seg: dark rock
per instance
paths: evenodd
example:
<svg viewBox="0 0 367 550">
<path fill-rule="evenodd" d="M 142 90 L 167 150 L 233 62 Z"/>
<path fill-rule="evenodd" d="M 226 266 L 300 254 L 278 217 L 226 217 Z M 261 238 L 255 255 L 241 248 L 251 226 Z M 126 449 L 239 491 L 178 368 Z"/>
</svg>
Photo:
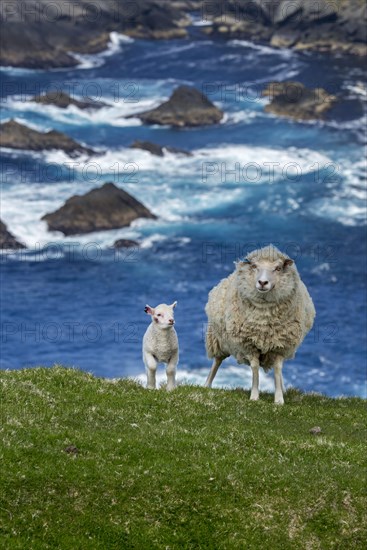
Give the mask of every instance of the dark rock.
<svg viewBox="0 0 367 550">
<path fill-rule="evenodd" d="M 240 3 L 236 0 L 226 0 L 225 9 L 220 9 L 221 3 L 217 0 L 217 10 L 212 8 L 216 6 L 215 0 L 213 4 L 208 16 L 213 22 L 212 26 L 202 29 L 204 33 L 229 39 L 235 38 L 249 40 L 259 43 L 269 43 L 275 47 L 290 47 L 300 50 L 307 50 L 331 53 L 339 53 L 355 55 L 361 57 L 367 55 L 367 6 L 365 0 L 341 0 L 337 2 L 330 2 L 326 0 L 245 0 Z"/>
<path fill-rule="evenodd" d="M 165 151 L 172 153 L 179 154 L 187 156 L 193 156 L 190 152 L 179 148 L 168 146 L 162 146 L 152 142 L 146 141 L 141 141 L 137 140 L 129 147 L 145 150 L 149 152 L 154 155 L 162 157 L 164 156 Z"/>
<path fill-rule="evenodd" d="M 275 32 L 271 38 L 270 44 L 274 47 L 279 48 L 288 48 L 292 47 L 296 44 L 300 37 L 300 33 L 296 31 L 292 31 L 285 29 L 281 29 Z"/>
<path fill-rule="evenodd" d="M 281 24 L 286 22 L 300 15 L 303 10 L 301 1 L 287 0 L 283 0 L 278 6 L 275 12 L 274 19 L 274 24 Z"/>
<path fill-rule="evenodd" d="M 269 97 L 271 101 L 265 108 L 266 112 L 288 117 L 298 120 L 305 120 L 322 119 L 327 111 L 336 103 L 337 98 L 321 88 L 313 89 L 307 89 L 303 84 L 296 82 L 274 82 L 269 84 L 262 94 L 265 97 Z"/>
<path fill-rule="evenodd" d="M 119 239 L 115 241 L 113 247 L 117 249 L 124 248 L 137 248 L 140 246 L 138 242 L 133 240 L 125 239 Z"/>
<path fill-rule="evenodd" d="M 62 150 L 72 157 L 82 154 L 94 154 L 93 150 L 81 145 L 63 133 L 53 130 L 45 133 L 39 132 L 19 123 L 14 120 L 0 124 L 0 147 L 5 147 L 15 149 L 38 151 L 49 150 Z"/>
<path fill-rule="evenodd" d="M 156 219 L 156 216 L 150 212 L 147 208 L 133 197 L 123 190 L 118 188 L 112 183 L 106 183 L 100 188 L 94 189 L 82 196 L 78 195 L 72 197 L 67 200 L 63 206 L 56 211 L 41 217 L 47 222 L 49 231 L 60 231 L 66 235 L 83 234 L 98 231 L 114 229 L 128 226 L 133 221 L 138 218 L 145 218 Z"/>
<path fill-rule="evenodd" d="M 207 125 L 219 123 L 223 116 L 223 112 L 210 102 L 207 97 L 200 92 L 195 88 L 187 86 L 181 86 L 174 91 L 169 100 L 165 102 L 157 108 L 138 114 L 130 115 L 139 118 L 145 123 L 151 124 L 168 125 L 178 127 Z"/>
<path fill-rule="evenodd" d="M 62 0 L 55 0 L 50 4 L 36 0 L 7 0 L 5 7 L 1 14 L 0 23 L 1 40 L 0 47 L 0 65 L 35 68 L 49 68 L 74 66 L 80 63 L 73 57 L 73 53 L 92 54 L 100 52 L 107 48 L 111 32 L 118 32 L 142 38 L 164 39 L 184 37 L 188 35 L 184 28 L 190 21 L 185 12 L 168 2 L 157 0 L 95 0 L 80 0 L 73 2 Z"/>
<path fill-rule="evenodd" d="M 101 102 L 91 101 L 81 101 L 73 98 L 64 92 L 55 90 L 42 95 L 35 96 L 31 101 L 39 104 L 48 105 L 53 105 L 60 108 L 64 109 L 71 105 L 83 110 L 86 109 L 98 109 L 107 105 Z"/>
<path fill-rule="evenodd" d="M 330 2 L 323 0 L 319 0 L 315 1 L 302 1 L 303 17 L 304 21 L 311 23 L 319 24 L 325 22 L 336 21 L 338 16 L 337 11 L 337 7 L 335 3 Z"/>
<path fill-rule="evenodd" d="M 1 250 L 12 249 L 23 249 L 27 247 L 18 241 L 16 239 L 8 230 L 6 225 L 0 220 L 0 248 Z"/>
<path fill-rule="evenodd" d="M 142 141 L 136 140 L 131 144 L 131 148 L 141 149 L 149 152 L 154 155 L 162 157 L 164 156 L 163 147 L 155 143 L 147 141 Z"/>
</svg>

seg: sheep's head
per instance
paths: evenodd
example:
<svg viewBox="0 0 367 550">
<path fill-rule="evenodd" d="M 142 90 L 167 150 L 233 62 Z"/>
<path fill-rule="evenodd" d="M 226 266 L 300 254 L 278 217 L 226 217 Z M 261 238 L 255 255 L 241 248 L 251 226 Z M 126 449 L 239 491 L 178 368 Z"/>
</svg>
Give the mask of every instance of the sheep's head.
<svg viewBox="0 0 367 550">
<path fill-rule="evenodd" d="M 278 301 L 286 298 L 294 290 L 296 269 L 293 260 L 283 254 L 274 247 L 270 246 L 250 253 L 245 260 L 237 263 L 237 270 L 239 278 L 239 288 L 242 295 L 255 301 Z"/>
<path fill-rule="evenodd" d="M 160 304 L 154 308 L 146 304 L 145 312 L 152 317 L 152 322 L 159 328 L 163 329 L 167 329 L 172 328 L 175 322 L 174 319 L 174 310 L 177 304 L 177 300 L 172 305 Z"/>
</svg>

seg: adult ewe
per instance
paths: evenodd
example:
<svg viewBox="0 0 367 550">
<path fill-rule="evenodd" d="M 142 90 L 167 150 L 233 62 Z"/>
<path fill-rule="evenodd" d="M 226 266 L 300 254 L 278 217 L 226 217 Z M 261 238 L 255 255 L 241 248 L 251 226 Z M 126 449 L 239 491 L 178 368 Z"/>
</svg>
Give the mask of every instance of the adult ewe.
<svg viewBox="0 0 367 550">
<path fill-rule="evenodd" d="M 265 371 L 274 368 L 275 387 L 275 403 L 284 404 L 283 394 L 284 388 L 282 374 L 283 361 L 294 357 L 296 351 L 313 325 L 315 310 L 312 300 L 292 260 L 273 246 L 268 246 L 249 253 L 244 261 L 239 261 L 234 272 L 210 291 L 206 308 L 208 319 L 208 328 L 206 336 L 206 349 L 209 358 L 215 358 L 205 385 L 210 388 L 218 369 L 224 359 L 231 355 L 235 357 L 238 363 L 244 363 L 251 366 L 253 375 L 252 379 L 251 400 L 259 400 L 259 366 L 263 367 Z"/>
</svg>

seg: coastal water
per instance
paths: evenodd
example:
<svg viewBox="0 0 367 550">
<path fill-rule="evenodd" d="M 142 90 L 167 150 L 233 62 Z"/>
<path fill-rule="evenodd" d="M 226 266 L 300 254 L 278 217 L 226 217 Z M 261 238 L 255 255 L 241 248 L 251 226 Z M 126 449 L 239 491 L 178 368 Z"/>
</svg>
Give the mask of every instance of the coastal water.
<svg viewBox="0 0 367 550">
<path fill-rule="evenodd" d="M 30 248 L 2 255 L 1 324 L 2 340 L 1 369 L 60 364 L 81 368 L 105 377 L 133 376 L 145 380 L 140 345 L 148 320 L 143 306 L 178 300 L 176 317 L 180 346 L 179 380 L 202 384 L 210 366 L 205 354 L 204 337 L 206 319 L 204 309 L 209 289 L 233 270 L 233 262 L 254 248 L 272 242 L 293 257 L 316 305 L 316 324 L 293 360 L 284 367 L 285 384 L 333 395 L 366 395 L 366 328 L 365 305 L 366 238 L 365 195 L 366 99 L 362 68 L 345 60 L 272 49 L 241 41 L 221 42 L 201 38 L 194 26 L 190 40 L 164 41 L 125 40 L 112 36 L 111 50 L 104 55 L 80 57 L 80 67 L 53 71 L 2 69 L 1 120 L 12 118 L 43 131 L 54 128 L 99 151 L 97 156 L 72 159 L 60 152 L 32 153 L 1 150 L 1 217 L 13 234 Z M 41 216 L 61 206 L 68 197 L 86 192 L 110 180 L 143 202 L 158 216 L 157 220 L 139 220 L 129 228 L 66 238 L 59 233 L 48 233 Z M 143 126 L 137 118 L 123 118 L 158 104 L 182 83 L 196 86 L 225 111 L 225 120 L 218 126 L 188 129 Z M 298 80 L 310 87 L 322 87 L 345 98 L 325 122 L 298 123 L 266 114 L 261 91 L 270 80 Z M 33 94 L 56 88 L 82 98 L 100 99 L 108 105 L 96 112 L 40 106 L 28 101 Z M 250 370 L 229 358 L 220 369 L 214 385 L 250 387 Z M 136 138 L 191 151 L 191 156 L 168 153 L 163 159 L 129 146 Z M 117 252 L 110 247 L 117 238 L 134 238 L 142 243 L 141 248 Z M 273 389 L 271 375 L 262 375 L 262 389 Z"/>
</svg>

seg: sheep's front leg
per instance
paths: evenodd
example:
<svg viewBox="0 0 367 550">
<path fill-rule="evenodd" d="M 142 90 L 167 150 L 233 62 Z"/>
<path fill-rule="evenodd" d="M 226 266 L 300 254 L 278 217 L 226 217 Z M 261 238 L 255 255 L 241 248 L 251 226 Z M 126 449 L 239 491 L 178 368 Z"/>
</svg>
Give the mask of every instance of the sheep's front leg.
<svg viewBox="0 0 367 550">
<path fill-rule="evenodd" d="M 146 367 L 147 379 L 147 388 L 150 389 L 155 389 L 156 387 L 156 372 L 158 363 L 155 357 L 150 353 L 145 352 L 144 355 L 144 362 Z"/>
<path fill-rule="evenodd" d="M 218 370 L 224 359 L 225 358 L 215 357 L 212 366 L 206 381 L 205 383 L 205 387 L 211 387 L 214 379 Z"/>
<path fill-rule="evenodd" d="M 176 385 L 176 381 L 175 380 L 178 361 L 178 352 L 175 352 L 171 357 L 168 363 L 166 368 L 167 382 L 167 391 L 170 391 L 174 389 Z"/>
<path fill-rule="evenodd" d="M 252 386 L 251 391 L 250 400 L 257 401 L 259 398 L 259 366 L 260 368 L 259 358 L 256 357 L 251 359 L 250 364 L 252 371 Z"/>
<path fill-rule="evenodd" d="M 275 389 L 275 393 L 274 400 L 275 404 L 284 404 L 283 392 L 284 388 L 282 373 L 283 363 L 283 358 L 278 357 L 274 364 L 274 373 Z"/>
</svg>

